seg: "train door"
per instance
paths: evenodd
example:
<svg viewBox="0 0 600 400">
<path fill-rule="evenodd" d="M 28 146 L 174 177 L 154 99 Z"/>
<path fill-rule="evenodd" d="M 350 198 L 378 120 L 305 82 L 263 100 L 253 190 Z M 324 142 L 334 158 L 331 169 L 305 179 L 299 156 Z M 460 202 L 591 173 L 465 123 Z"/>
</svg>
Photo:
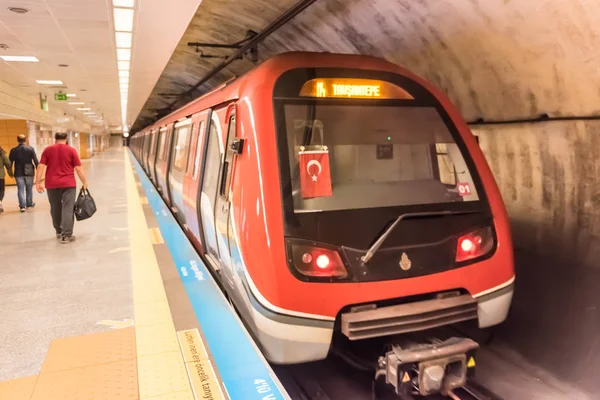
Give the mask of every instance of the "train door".
<svg viewBox="0 0 600 400">
<path fill-rule="evenodd" d="M 149 160 L 149 168 L 150 172 L 149 176 L 152 182 L 156 185 L 156 171 L 155 167 L 156 163 L 156 158 L 158 138 L 158 131 L 154 130 L 150 133 L 151 139 L 151 146 Z"/>
<path fill-rule="evenodd" d="M 220 187 L 221 165 L 225 156 L 222 129 L 219 114 L 223 115 L 223 110 L 213 110 L 210 114 L 206 143 L 204 166 L 201 176 L 200 207 L 200 221 L 203 234 L 205 254 L 213 268 L 220 272 L 224 282 L 231 286 L 233 282 L 231 272 L 231 264 L 229 256 L 228 241 L 224 239 L 221 232 L 227 232 L 228 203 L 222 202 L 220 194 Z M 225 227 L 221 226 L 224 222 Z"/>
<path fill-rule="evenodd" d="M 172 154 L 168 171 L 168 180 L 171 196 L 171 207 L 177 218 L 181 224 L 185 224 L 184 205 L 184 178 L 186 173 L 192 129 L 193 127 L 191 117 L 175 124 L 173 132 L 174 137 Z"/>
<path fill-rule="evenodd" d="M 149 167 L 148 160 L 151 138 L 150 133 L 149 131 L 144 134 L 144 144 L 142 154 L 142 164 L 144 169 L 147 174 L 149 174 Z"/>
<path fill-rule="evenodd" d="M 207 126 L 209 114 L 209 110 L 205 110 L 195 115 L 192 118 L 194 126 L 189 155 L 187 172 L 184 181 L 184 198 L 185 208 L 184 213 L 186 217 L 186 227 L 191 234 L 195 245 L 201 253 L 205 253 L 204 241 L 200 227 L 200 190 L 202 178 L 201 172 L 206 157 L 205 152 L 206 148 Z"/>
<path fill-rule="evenodd" d="M 227 126 L 225 146 L 221 161 L 218 184 L 218 190 L 215 207 L 215 220 L 216 232 L 222 271 L 222 274 L 229 285 L 234 288 L 234 276 L 233 267 L 230 256 L 229 235 L 230 211 L 231 211 L 230 198 L 230 186 L 235 159 L 232 144 L 236 138 L 236 123 L 235 106 L 233 105 L 228 108 L 226 116 Z"/>
</svg>

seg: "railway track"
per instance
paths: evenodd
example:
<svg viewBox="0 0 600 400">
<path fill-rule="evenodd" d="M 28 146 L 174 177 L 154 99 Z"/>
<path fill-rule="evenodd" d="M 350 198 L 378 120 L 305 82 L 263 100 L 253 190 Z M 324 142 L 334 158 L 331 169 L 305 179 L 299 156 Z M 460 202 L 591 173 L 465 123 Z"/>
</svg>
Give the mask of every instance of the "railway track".
<svg viewBox="0 0 600 400">
<path fill-rule="evenodd" d="M 408 396 L 400 397 L 388 386 L 381 382 L 374 384 L 372 376 L 364 371 L 360 371 L 331 359 L 328 359 L 320 362 L 289 366 L 273 366 L 275 371 L 293 400 L 427 400 L 501 400 L 501 397 L 495 394 L 476 382 L 469 382 L 463 387 L 456 389 L 447 396 L 440 394 L 426 397 L 416 396 Z"/>
</svg>

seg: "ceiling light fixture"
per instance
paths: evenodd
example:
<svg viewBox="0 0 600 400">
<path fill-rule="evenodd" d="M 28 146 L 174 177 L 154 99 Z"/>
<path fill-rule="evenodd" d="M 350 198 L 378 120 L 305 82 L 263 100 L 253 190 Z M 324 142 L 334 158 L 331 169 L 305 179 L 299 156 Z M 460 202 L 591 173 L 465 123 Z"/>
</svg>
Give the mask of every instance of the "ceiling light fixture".
<svg viewBox="0 0 600 400">
<path fill-rule="evenodd" d="M 75 94 L 70 93 L 72 94 L 67 94 L 67 97 L 77 97 L 77 95 Z"/>
<path fill-rule="evenodd" d="M 90 111 L 91 109 L 92 108 L 83 107 L 81 108 L 77 108 L 78 111 Z"/>
<path fill-rule="evenodd" d="M 114 8 L 114 17 L 115 31 L 124 32 L 133 32 L 134 11 L 133 9 L 121 8 Z"/>
<path fill-rule="evenodd" d="M 131 48 L 132 44 L 132 33 L 130 32 L 115 32 L 116 46 L 118 48 Z"/>
<path fill-rule="evenodd" d="M 133 0 L 113 0 L 113 5 L 114 7 L 118 7 L 133 8 L 135 4 L 135 1 Z"/>
<path fill-rule="evenodd" d="M 130 61 L 131 59 L 131 50 L 129 49 L 117 49 L 117 60 L 120 61 Z"/>
<path fill-rule="evenodd" d="M 8 7 L 8 10 L 12 12 L 14 12 L 20 14 L 25 14 L 29 12 L 30 10 L 26 8 L 22 7 Z"/>
<path fill-rule="evenodd" d="M 118 66 L 118 72 L 120 88 L 121 101 L 122 123 L 126 125 L 129 80 L 132 54 L 131 50 L 133 39 L 134 13 L 135 0 L 112 0 L 113 6 L 113 10 L 115 38 Z"/>
<path fill-rule="evenodd" d="M 38 58 L 34 56 L 0 56 L 1 59 L 8 62 L 39 62 Z"/>
<path fill-rule="evenodd" d="M 64 83 L 60 80 L 36 80 L 36 83 L 46 85 L 61 85 Z"/>
<path fill-rule="evenodd" d="M 82 102 L 70 102 L 67 104 L 72 105 L 82 105 L 86 103 Z"/>
</svg>

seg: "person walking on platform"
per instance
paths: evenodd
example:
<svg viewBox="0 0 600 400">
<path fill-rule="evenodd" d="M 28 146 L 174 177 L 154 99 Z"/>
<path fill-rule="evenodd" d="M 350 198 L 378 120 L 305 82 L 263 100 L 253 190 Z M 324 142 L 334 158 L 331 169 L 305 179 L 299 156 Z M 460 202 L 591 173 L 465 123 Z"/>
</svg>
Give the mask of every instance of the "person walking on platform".
<svg viewBox="0 0 600 400">
<path fill-rule="evenodd" d="M 12 169 L 11 167 L 11 163 L 8 156 L 2 147 L 0 147 L 0 214 L 4 212 L 4 209 L 2 203 L 5 193 L 5 167 L 9 177 L 13 177 Z"/>
<path fill-rule="evenodd" d="M 37 191 L 42 194 L 47 188 L 51 216 L 57 239 L 61 239 L 61 243 L 65 244 L 75 241 L 73 234 L 74 218 L 74 205 L 76 197 L 76 181 L 73 173 L 77 174 L 84 188 L 87 189 L 87 179 L 81 167 L 81 162 L 76 150 L 67 144 L 67 133 L 55 133 L 56 143 L 45 148 L 41 157 L 37 175 Z"/>
<path fill-rule="evenodd" d="M 31 208 L 35 206 L 33 199 L 33 189 L 35 170 L 38 165 L 38 160 L 34 149 L 26 144 L 26 137 L 23 133 L 17 136 L 18 146 L 10 150 L 9 158 L 12 164 L 13 172 L 17 183 L 19 207 L 21 212 L 25 212 L 25 208 Z"/>
</svg>

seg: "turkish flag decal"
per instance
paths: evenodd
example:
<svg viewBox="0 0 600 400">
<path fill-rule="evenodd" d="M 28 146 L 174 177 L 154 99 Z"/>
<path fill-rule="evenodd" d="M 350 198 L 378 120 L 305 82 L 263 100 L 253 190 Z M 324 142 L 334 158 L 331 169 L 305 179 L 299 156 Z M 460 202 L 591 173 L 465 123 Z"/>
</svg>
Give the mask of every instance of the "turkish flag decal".
<svg viewBox="0 0 600 400">
<path fill-rule="evenodd" d="M 302 151 L 298 153 L 299 164 L 300 168 L 300 173 L 301 193 L 303 198 L 325 197 L 332 195 L 332 188 L 330 172 L 329 154 L 326 149 L 321 151 Z"/>
</svg>

